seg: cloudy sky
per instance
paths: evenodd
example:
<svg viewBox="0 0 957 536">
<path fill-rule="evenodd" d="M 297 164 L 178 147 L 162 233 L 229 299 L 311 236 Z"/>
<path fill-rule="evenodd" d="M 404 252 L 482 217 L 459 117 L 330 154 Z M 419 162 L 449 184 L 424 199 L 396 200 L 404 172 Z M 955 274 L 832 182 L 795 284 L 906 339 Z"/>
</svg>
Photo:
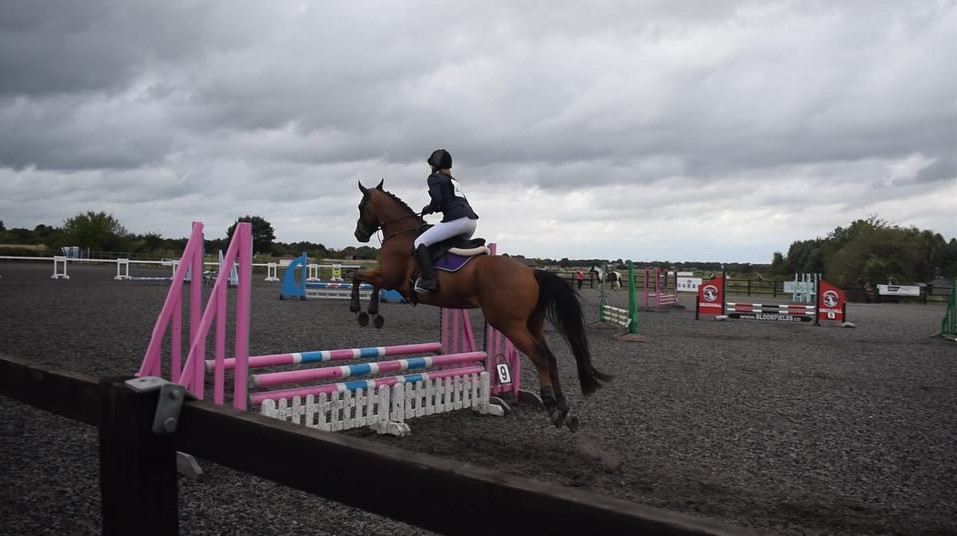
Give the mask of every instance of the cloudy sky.
<svg viewBox="0 0 957 536">
<path fill-rule="evenodd" d="M 86 210 L 111 212 L 132 232 L 184 237 L 192 220 L 204 221 L 215 238 L 241 214 L 260 215 L 273 223 L 279 241 L 311 240 L 335 248 L 358 244 L 352 236 L 359 198 L 357 179 L 370 186 L 384 177 L 386 187 L 417 208 L 426 203 L 426 156 L 437 147 L 447 148 L 456 160 L 453 169 L 480 218 L 478 235 L 500 243 L 504 252 L 543 257 L 769 262 L 772 253 L 874 214 L 896 224 L 957 236 L 957 0 L 759 1 L 477 2 L 0 0 L 0 218 L 8 228 L 53 224 Z"/>
</svg>

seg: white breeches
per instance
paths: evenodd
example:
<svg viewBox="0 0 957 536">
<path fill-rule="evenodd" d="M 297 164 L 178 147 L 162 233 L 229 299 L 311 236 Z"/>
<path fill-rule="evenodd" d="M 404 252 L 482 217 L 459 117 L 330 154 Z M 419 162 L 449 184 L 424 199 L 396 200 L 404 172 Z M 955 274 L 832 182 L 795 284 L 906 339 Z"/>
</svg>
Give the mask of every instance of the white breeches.
<svg viewBox="0 0 957 536">
<path fill-rule="evenodd" d="M 421 243 L 429 246 L 455 236 L 462 235 L 467 235 L 466 238 L 471 238 L 477 227 L 477 220 L 469 219 L 467 216 L 459 219 L 446 222 L 439 222 L 416 238 L 414 245 L 416 249 Z"/>
</svg>

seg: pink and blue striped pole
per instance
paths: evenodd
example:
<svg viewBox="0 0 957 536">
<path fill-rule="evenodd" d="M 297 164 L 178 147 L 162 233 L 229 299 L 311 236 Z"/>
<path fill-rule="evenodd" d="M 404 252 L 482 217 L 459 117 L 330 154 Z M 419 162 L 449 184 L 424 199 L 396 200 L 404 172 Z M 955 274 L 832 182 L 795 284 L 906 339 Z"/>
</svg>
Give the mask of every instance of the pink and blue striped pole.
<svg viewBox="0 0 957 536">
<path fill-rule="evenodd" d="M 370 379 L 328 384 L 283 390 L 258 392 L 250 394 L 250 400 L 253 405 L 259 405 L 265 400 L 289 399 L 297 396 L 301 397 L 347 391 L 354 391 L 358 389 L 372 390 L 378 387 L 394 385 L 400 383 L 415 383 L 420 381 L 424 382 L 451 377 L 464 376 L 478 374 L 485 372 L 484 366 L 473 366 L 450 369 L 439 371 Z"/>
<path fill-rule="evenodd" d="M 353 283 L 349 282 L 333 282 L 311 281 L 306 283 L 306 288 L 311 289 L 347 289 L 351 290 Z M 373 286 L 363 282 L 360 286 L 360 290 L 366 291 L 371 290 Z"/>
<path fill-rule="evenodd" d="M 262 368 L 266 367 L 351 359 L 360 359 L 391 356 L 433 353 L 442 351 L 442 344 L 437 342 L 419 343 L 381 347 L 370 347 L 275 354 L 248 357 L 248 368 Z M 235 358 L 227 358 L 224 362 L 225 369 L 232 369 L 235 365 Z M 206 360 L 207 370 L 212 370 L 214 360 Z"/>
<path fill-rule="evenodd" d="M 268 387 L 280 385 L 297 384 L 308 382 L 399 371 L 423 369 L 435 366 L 444 366 L 483 361 L 488 355 L 484 352 L 468 352 L 459 354 L 417 357 L 389 361 L 366 363 L 336 367 L 329 367 L 258 374 L 252 376 L 253 385 L 260 387 Z"/>
</svg>

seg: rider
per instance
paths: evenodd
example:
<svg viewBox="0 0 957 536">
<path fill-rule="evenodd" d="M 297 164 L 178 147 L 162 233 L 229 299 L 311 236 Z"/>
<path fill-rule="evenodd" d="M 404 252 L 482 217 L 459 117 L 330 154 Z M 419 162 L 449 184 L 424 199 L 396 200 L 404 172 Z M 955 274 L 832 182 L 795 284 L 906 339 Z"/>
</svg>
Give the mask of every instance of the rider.
<svg viewBox="0 0 957 536">
<path fill-rule="evenodd" d="M 434 292 L 437 288 L 435 274 L 428 246 L 459 235 L 466 239 L 471 238 L 476 229 L 478 217 L 469 204 L 458 182 L 451 174 L 452 158 L 449 152 L 443 149 L 436 149 L 426 161 L 431 167 L 431 174 L 427 179 L 430 201 L 421 211 L 422 215 L 438 212 L 443 212 L 443 220 L 421 234 L 414 242 L 414 257 L 418 265 L 421 276 L 415 283 L 415 291 L 419 293 Z"/>
</svg>

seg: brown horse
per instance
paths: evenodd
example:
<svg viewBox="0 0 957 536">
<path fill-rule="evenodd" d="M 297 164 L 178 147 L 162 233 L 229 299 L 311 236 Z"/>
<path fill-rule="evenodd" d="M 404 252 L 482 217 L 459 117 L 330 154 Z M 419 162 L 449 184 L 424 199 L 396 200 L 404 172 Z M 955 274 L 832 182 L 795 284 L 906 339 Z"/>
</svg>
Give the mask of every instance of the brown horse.
<svg viewBox="0 0 957 536">
<path fill-rule="evenodd" d="M 369 317 L 360 312 L 359 285 L 364 282 L 374 286 L 368 312 L 375 317 L 376 326 L 381 328 L 382 318 L 378 316 L 378 288 L 395 289 L 411 301 L 440 307 L 463 309 L 480 308 L 489 324 L 501 332 L 532 361 L 537 370 L 542 401 L 555 427 L 567 426 L 574 432 L 578 426 L 578 418 L 569 414 L 569 407 L 560 387 L 556 358 L 546 343 L 543 333 L 546 315 L 569 345 L 575 357 L 582 393 L 588 396 L 612 377 L 598 371 L 592 366 L 579 295 L 564 281 L 552 273 L 533 269 L 508 257 L 480 255 L 455 272 L 436 271 L 439 291 L 415 296 L 413 288 L 413 242 L 425 224 L 424 220 L 397 196 L 383 190 L 383 180 L 375 188 L 366 188 L 359 184 L 362 193 L 355 236 L 361 242 L 368 242 L 376 231 L 381 230 L 383 236 L 378 258 L 379 268 L 356 273 L 353 280 L 351 312 L 360 313 L 359 320 L 364 326 Z"/>
</svg>

